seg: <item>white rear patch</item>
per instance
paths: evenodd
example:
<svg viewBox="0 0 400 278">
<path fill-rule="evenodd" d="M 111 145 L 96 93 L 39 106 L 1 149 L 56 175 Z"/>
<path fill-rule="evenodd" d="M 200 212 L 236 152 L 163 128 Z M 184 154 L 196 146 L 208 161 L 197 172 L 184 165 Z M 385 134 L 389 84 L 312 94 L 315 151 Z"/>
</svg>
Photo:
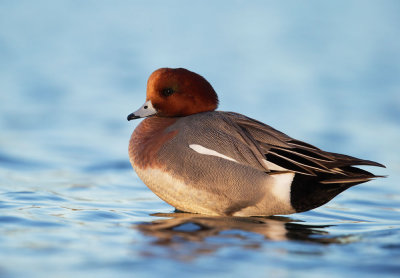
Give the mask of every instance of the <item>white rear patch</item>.
<svg viewBox="0 0 400 278">
<path fill-rule="evenodd" d="M 232 161 L 237 162 L 236 160 L 232 158 L 218 152 L 204 147 L 200 145 L 196 144 L 190 144 L 189 147 L 198 153 L 202 154 L 215 156 L 218 157 Z"/>
<path fill-rule="evenodd" d="M 295 174 L 293 173 L 286 173 L 284 174 L 279 174 L 271 175 L 269 176 L 273 179 L 271 192 L 280 200 L 285 203 L 291 206 L 290 199 L 291 185 Z"/>
</svg>

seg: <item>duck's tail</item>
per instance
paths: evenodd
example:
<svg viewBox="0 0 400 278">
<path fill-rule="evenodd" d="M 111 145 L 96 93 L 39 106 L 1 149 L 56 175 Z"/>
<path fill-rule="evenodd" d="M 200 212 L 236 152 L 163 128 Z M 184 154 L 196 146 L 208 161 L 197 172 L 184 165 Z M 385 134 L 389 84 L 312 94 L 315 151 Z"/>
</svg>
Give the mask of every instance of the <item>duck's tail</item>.
<svg viewBox="0 0 400 278">
<path fill-rule="evenodd" d="M 316 176 L 304 175 L 296 173 L 293 180 L 291 190 L 291 203 L 293 207 L 297 212 L 301 212 L 316 208 L 326 203 L 339 194 L 349 188 L 355 185 L 369 181 L 375 178 L 385 177 L 386 176 L 375 175 L 365 170 L 352 166 L 355 165 L 363 165 L 385 167 L 384 165 L 372 161 L 360 159 L 345 155 L 331 153 L 335 158 L 335 164 L 330 173 L 324 172 L 320 173 Z"/>
</svg>

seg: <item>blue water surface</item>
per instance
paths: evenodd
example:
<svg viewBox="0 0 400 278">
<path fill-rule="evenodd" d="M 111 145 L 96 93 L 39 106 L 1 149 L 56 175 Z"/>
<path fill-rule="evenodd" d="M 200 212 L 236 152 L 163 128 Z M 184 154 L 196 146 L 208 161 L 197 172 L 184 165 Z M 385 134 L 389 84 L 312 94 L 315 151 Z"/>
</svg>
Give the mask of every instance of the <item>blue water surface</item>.
<svg viewBox="0 0 400 278">
<path fill-rule="evenodd" d="M 400 1 L 147 1 L 0 1 L 0 277 L 250 277 L 355 277 L 400 277 Z M 130 166 L 127 151 L 129 137 L 138 122 L 126 122 L 126 116 L 144 103 L 147 78 L 153 70 L 164 66 L 187 68 L 206 76 L 220 96 L 220 110 L 235 111 L 260 120 L 294 137 L 330 151 L 343 153 L 384 163 L 388 168 L 367 169 L 388 177 L 351 188 L 323 207 L 305 213 L 265 218 L 210 217 L 190 214 L 174 213 L 174 209 L 156 197 L 139 179 Z"/>
</svg>

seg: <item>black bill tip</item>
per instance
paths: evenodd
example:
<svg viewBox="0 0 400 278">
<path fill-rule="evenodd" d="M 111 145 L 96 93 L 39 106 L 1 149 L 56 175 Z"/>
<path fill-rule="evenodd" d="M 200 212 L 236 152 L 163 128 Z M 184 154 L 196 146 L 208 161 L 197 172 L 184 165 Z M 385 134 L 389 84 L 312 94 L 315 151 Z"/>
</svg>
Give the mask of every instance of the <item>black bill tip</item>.
<svg viewBox="0 0 400 278">
<path fill-rule="evenodd" d="M 128 115 L 127 118 L 128 121 L 140 118 L 140 116 L 137 116 L 133 113 L 132 113 Z"/>
</svg>

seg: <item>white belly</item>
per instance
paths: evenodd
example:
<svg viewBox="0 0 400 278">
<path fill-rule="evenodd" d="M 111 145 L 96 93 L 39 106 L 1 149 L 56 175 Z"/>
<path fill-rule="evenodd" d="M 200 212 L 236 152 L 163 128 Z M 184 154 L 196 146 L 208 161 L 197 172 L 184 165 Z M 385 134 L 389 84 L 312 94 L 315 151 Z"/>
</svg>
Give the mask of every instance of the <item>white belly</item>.
<svg viewBox="0 0 400 278">
<path fill-rule="evenodd" d="M 191 212 L 212 215 L 221 215 L 212 208 L 216 205 L 214 196 L 204 190 L 199 190 L 184 183 L 183 180 L 176 178 L 166 172 L 156 169 L 149 168 L 143 169 L 136 167 L 135 170 L 141 180 L 159 197 L 166 202 L 178 209 L 187 212 Z"/>
</svg>

